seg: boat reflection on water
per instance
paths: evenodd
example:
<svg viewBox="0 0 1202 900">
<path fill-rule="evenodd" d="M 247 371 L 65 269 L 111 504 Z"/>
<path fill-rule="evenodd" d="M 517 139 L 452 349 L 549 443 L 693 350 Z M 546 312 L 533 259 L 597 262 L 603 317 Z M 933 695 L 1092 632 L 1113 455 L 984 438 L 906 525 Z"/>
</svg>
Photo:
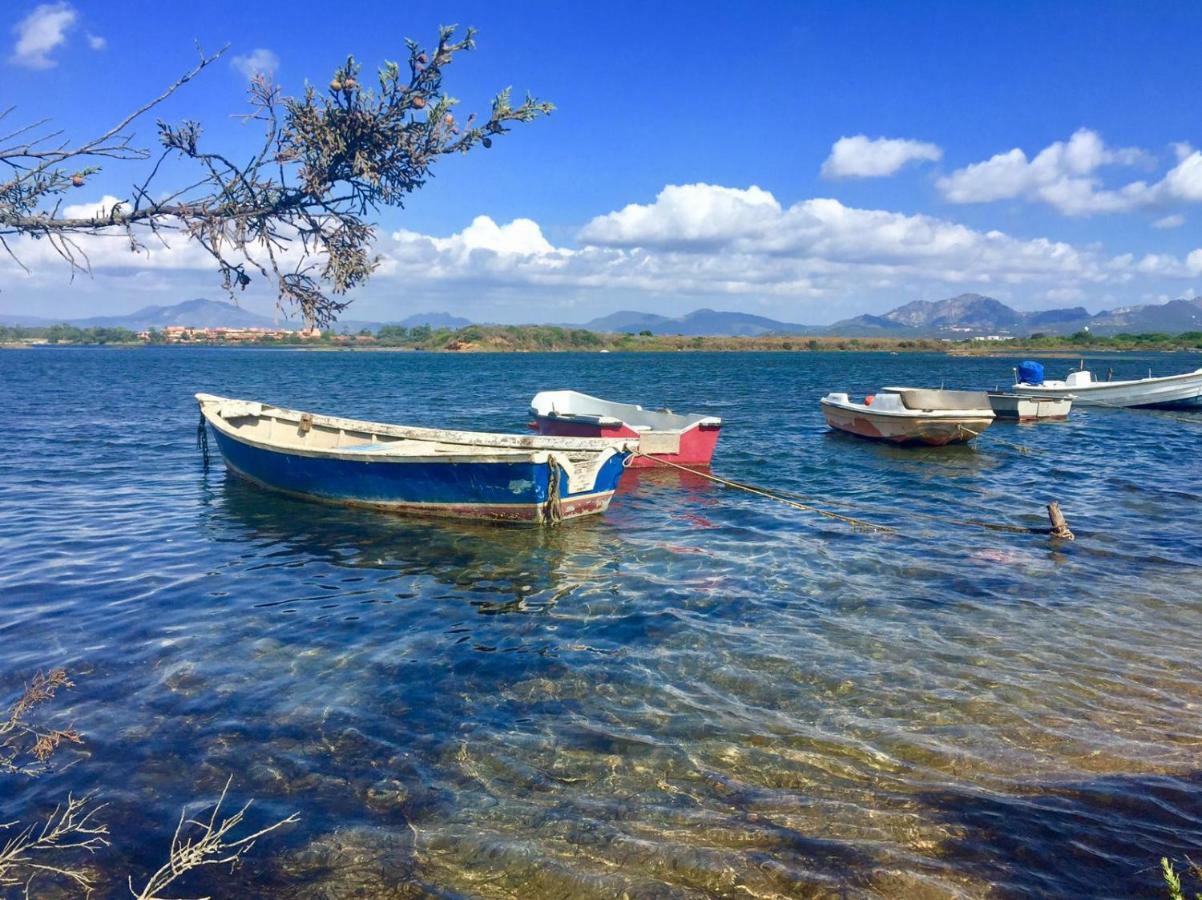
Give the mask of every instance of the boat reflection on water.
<svg viewBox="0 0 1202 900">
<path fill-rule="evenodd" d="M 317 505 L 262 491 L 236 477 L 224 476 L 208 518 L 216 541 L 238 544 L 282 545 L 271 553 L 280 565 L 322 563 L 341 569 L 378 570 L 373 581 L 379 589 L 382 579 L 388 579 L 391 596 L 414 597 L 413 591 L 398 591 L 398 580 L 408 577 L 428 583 L 432 580 L 460 593 L 467 592 L 480 613 L 535 611 L 552 605 L 580 584 L 607 580 L 615 576 L 622 553 L 622 537 L 598 519 L 568 522 L 558 529 L 499 528 L 494 524 L 462 520 L 410 519 L 370 510 Z M 285 605 L 299 602 L 288 598 L 263 605 Z"/>
</svg>

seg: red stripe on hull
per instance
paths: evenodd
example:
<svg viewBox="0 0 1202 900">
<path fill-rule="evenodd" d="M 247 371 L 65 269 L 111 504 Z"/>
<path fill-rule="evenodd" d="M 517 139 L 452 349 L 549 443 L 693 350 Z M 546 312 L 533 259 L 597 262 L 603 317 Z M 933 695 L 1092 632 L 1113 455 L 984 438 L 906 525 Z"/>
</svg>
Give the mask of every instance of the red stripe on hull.
<svg viewBox="0 0 1202 900">
<path fill-rule="evenodd" d="M 721 430 L 721 425 L 698 425 L 681 432 L 678 453 L 649 453 L 650 458 L 635 456 L 628 462 L 629 468 L 653 468 L 658 460 L 684 465 L 709 467 Z M 534 426 L 540 434 L 567 437 L 639 438 L 641 434 L 624 423 L 616 426 L 603 426 L 584 423 L 537 417 Z"/>
</svg>

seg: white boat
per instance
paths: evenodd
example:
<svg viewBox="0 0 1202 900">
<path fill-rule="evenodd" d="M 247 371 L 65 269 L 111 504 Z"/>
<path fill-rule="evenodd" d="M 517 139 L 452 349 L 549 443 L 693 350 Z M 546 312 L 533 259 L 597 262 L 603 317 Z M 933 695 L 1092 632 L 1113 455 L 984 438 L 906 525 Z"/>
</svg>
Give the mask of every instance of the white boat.
<svg viewBox="0 0 1202 900">
<path fill-rule="evenodd" d="M 615 402 L 568 390 L 539 391 L 531 401 L 531 412 L 535 418 L 533 425 L 543 435 L 624 439 L 636 440 L 641 455 L 626 463 L 632 467 L 655 466 L 657 460 L 686 465 L 709 466 L 722 426 L 721 418 L 700 414 L 675 414 L 665 408 L 654 412 L 639 405 Z"/>
<path fill-rule="evenodd" d="M 827 423 L 833 428 L 865 438 L 901 444 L 943 445 L 970 441 L 993 423 L 995 416 L 986 393 L 978 392 L 889 387 L 859 403 L 852 401 L 847 393 L 830 393 L 820 401 Z"/>
<path fill-rule="evenodd" d="M 1039 383 L 1020 382 L 1014 385 L 1013 392 L 1027 397 L 1072 397 L 1078 405 L 1107 407 L 1185 409 L 1202 409 L 1202 368 L 1192 372 L 1169 376 L 1119 381 L 1095 381 L 1089 371 L 1082 370 L 1070 373 L 1064 381 L 1043 381 Z"/>
<path fill-rule="evenodd" d="M 1025 422 L 1041 420 L 1062 420 L 1067 418 L 1074 398 L 1070 396 L 1025 396 L 1013 393 L 988 392 L 989 403 L 997 418 Z"/>
</svg>

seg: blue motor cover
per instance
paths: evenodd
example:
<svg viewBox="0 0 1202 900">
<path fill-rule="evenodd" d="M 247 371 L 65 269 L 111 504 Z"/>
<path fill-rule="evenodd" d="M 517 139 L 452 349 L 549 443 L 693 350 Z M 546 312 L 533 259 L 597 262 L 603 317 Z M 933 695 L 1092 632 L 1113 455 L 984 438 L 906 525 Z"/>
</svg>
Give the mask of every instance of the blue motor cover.
<svg viewBox="0 0 1202 900">
<path fill-rule="evenodd" d="M 1018 382 L 1034 386 L 1042 385 L 1044 382 L 1044 367 L 1041 363 L 1034 361 L 1023 361 L 1018 367 Z"/>
</svg>

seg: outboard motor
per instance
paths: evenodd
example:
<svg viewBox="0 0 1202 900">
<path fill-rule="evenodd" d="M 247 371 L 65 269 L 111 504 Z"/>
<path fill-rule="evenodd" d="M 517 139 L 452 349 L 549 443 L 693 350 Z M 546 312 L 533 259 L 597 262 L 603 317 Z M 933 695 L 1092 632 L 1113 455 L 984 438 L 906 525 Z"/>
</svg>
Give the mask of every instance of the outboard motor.
<svg viewBox="0 0 1202 900">
<path fill-rule="evenodd" d="M 1044 367 L 1041 363 L 1034 361 L 1023 361 L 1018 367 L 1018 382 L 1024 384 L 1034 386 L 1038 386 L 1044 384 Z"/>
</svg>

